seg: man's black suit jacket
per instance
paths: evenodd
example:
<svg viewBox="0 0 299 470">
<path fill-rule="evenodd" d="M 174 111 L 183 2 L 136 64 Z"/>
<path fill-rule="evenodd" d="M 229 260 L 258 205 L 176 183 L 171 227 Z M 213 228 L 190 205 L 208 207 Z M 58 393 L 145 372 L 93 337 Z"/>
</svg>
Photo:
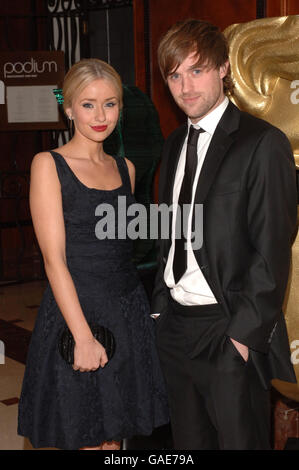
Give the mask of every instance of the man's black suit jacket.
<svg viewBox="0 0 299 470">
<path fill-rule="evenodd" d="M 268 389 L 271 378 L 297 382 L 290 359 L 290 350 L 282 307 L 288 278 L 292 244 L 296 235 L 297 203 L 295 168 L 293 154 L 288 140 L 282 132 L 268 123 L 240 110 L 230 102 L 215 130 L 201 172 L 196 192 L 195 204 L 203 204 L 203 246 L 194 252 L 197 261 L 215 296 L 228 318 L 227 335 L 248 346 L 264 387 Z M 187 131 L 187 125 L 183 125 L 172 133 L 165 143 L 159 181 L 159 203 L 171 204 L 174 179 L 181 150 Z M 159 265 L 153 297 L 152 312 L 161 314 L 157 322 L 162 319 L 169 303 L 169 291 L 163 277 L 170 246 L 170 239 L 160 241 Z M 194 229 L 201 230 L 202 226 Z"/>
</svg>

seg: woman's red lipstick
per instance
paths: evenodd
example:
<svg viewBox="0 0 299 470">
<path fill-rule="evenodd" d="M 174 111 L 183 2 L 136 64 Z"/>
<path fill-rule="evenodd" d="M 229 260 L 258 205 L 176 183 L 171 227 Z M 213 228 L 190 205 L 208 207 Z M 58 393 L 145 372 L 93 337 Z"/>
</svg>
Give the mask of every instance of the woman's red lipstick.
<svg viewBox="0 0 299 470">
<path fill-rule="evenodd" d="M 91 126 L 92 129 L 97 132 L 102 132 L 106 130 L 108 126 L 106 125 L 102 125 L 104 126 Z"/>
</svg>

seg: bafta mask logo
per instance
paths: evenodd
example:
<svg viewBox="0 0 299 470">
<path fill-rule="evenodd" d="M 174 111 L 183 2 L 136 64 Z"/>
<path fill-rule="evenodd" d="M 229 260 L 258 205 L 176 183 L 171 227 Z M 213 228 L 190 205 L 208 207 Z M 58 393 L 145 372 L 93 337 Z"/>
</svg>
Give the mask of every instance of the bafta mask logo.
<svg viewBox="0 0 299 470">
<path fill-rule="evenodd" d="M 299 157 L 298 113 L 299 109 L 299 82 L 298 78 L 299 64 L 299 15 L 259 19 L 246 23 L 230 25 L 224 32 L 230 46 L 230 59 L 232 74 L 235 84 L 234 96 L 232 100 L 239 108 L 267 121 L 279 128 L 287 135 L 291 143 L 295 157 Z"/>
</svg>

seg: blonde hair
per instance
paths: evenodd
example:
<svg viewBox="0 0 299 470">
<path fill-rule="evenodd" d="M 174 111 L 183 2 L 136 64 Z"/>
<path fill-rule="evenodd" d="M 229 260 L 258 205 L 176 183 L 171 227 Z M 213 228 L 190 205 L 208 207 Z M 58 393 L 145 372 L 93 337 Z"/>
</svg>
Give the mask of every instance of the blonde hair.
<svg viewBox="0 0 299 470">
<path fill-rule="evenodd" d="M 122 108 L 123 104 L 122 97 L 123 99 L 123 91 L 121 79 L 119 75 L 113 67 L 107 63 L 97 58 L 91 58 L 89 59 L 84 59 L 74 64 L 69 70 L 64 78 L 63 89 L 63 94 L 64 100 L 63 107 L 64 111 L 72 106 L 72 102 L 75 96 L 79 94 L 86 86 L 94 80 L 101 78 L 112 82 L 116 89 L 119 101 L 119 107 Z"/>
</svg>

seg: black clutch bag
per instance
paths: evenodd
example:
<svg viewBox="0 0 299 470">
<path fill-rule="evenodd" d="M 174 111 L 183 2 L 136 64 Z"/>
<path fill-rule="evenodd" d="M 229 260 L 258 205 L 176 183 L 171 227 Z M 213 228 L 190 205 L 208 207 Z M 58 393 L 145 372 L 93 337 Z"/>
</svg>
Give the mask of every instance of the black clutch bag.
<svg viewBox="0 0 299 470">
<path fill-rule="evenodd" d="M 90 324 L 89 326 L 95 339 L 105 348 L 108 359 L 109 361 L 113 357 L 115 350 L 115 339 L 112 333 L 108 328 L 95 324 Z M 59 339 L 58 345 L 60 353 L 63 359 L 69 364 L 74 364 L 74 346 L 75 344 L 74 339 L 69 329 L 67 327 L 62 333 Z"/>
</svg>

